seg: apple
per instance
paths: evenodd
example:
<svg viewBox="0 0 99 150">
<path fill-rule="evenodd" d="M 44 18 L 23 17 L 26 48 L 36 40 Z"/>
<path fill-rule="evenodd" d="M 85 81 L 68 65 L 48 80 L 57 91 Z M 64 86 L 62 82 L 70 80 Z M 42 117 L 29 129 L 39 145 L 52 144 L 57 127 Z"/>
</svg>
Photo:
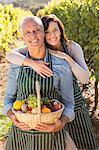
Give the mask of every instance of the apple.
<svg viewBox="0 0 99 150">
<path fill-rule="evenodd" d="M 32 107 L 28 106 L 28 110 L 31 111 L 32 111 Z"/>
<path fill-rule="evenodd" d="M 55 111 L 61 109 L 61 104 L 56 103 L 58 104 L 53 105 L 53 110 Z"/>
</svg>

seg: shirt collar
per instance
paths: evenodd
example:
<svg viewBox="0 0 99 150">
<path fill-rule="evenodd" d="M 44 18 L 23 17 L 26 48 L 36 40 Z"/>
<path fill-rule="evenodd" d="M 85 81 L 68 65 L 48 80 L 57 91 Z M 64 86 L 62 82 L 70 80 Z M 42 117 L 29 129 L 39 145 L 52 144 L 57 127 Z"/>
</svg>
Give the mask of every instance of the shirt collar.
<svg viewBox="0 0 99 150">
<path fill-rule="evenodd" d="M 44 61 L 47 62 L 48 62 L 48 49 L 46 47 L 45 54 Z M 29 58 L 31 58 L 29 54 L 28 49 L 27 50 L 24 55 L 28 57 Z M 39 60 L 41 59 L 37 59 L 35 60 Z M 33 58 L 32 57 L 32 59 L 33 59 Z"/>
</svg>

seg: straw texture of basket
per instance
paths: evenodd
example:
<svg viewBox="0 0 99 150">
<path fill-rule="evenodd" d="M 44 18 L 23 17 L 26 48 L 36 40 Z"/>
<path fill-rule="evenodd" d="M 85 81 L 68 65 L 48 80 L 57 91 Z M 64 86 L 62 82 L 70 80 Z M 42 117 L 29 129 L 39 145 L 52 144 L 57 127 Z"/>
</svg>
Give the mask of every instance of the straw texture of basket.
<svg viewBox="0 0 99 150">
<path fill-rule="evenodd" d="M 23 122 L 28 125 L 28 126 L 32 128 L 36 126 L 37 123 L 41 122 L 50 124 L 55 123 L 56 119 L 59 119 L 60 118 L 62 113 L 64 109 L 64 105 L 58 101 L 57 100 L 53 100 L 56 101 L 61 104 L 62 108 L 56 111 L 47 113 L 39 113 L 41 114 L 35 113 L 24 113 L 21 111 L 16 111 L 12 109 L 12 110 L 16 117 L 19 122 Z"/>
</svg>

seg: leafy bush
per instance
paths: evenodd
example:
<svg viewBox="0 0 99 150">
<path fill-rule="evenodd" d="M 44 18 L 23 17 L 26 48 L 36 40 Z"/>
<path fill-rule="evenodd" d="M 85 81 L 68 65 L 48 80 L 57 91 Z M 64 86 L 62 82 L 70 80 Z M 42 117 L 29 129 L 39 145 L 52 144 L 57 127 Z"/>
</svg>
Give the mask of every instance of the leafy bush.
<svg viewBox="0 0 99 150">
<path fill-rule="evenodd" d="M 99 16 L 98 9 L 98 0 L 81 0 L 83 1 L 75 0 L 58 0 L 56 4 L 56 0 L 52 0 L 52 1 L 48 3 L 48 4 L 45 8 L 38 11 L 37 16 L 43 16 L 46 14 L 50 14 L 52 13 L 59 17 L 63 23 L 64 24 L 66 33 L 68 38 L 73 40 L 79 43 L 82 47 L 84 51 L 86 61 L 91 71 L 97 71 L 98 73 L 99 66 L 99 62 L 98 58 L 96 62 L 96 60 L 97 54 L 99 57 L 99 52 L 98 48 L 99 42 L 98 38 L 99 36 L 99 27 L 98 20 Z M 96 67 L 96 63 L 98 66 L 98 67 Z M 98 76 L 99 78 L 99 74 L 97 74 Z"/>
<path fill-rule="evenodd" d="M 19 23 L 24 16 L 28 16 L 33 14 L 32 13 L 28 11 L 25 11 L 19 8 L 14 8 L 12 4 L 3 6 L 4 5 L 0 4 L 0 54 L 1 56 L 5 56 L 6 52 L 10 50 L 9 49 L 18 44 L 19 44 L 18 41 L 18 40 L 20 37 L 19 28 L 18 30 L 19 26 Z"/>
<path fill-rule="evenodd" d="M 0 140 L 4 140 L 2 139 L 6 138 L 7 135 L 9 131 L 9 127 L 10 128 L 12 123 L 11 123 L 10 119 L 9 119 L 5 116 L 2 114 L 3 106 L 3 105 L 0 101 Z"/>
</svg>

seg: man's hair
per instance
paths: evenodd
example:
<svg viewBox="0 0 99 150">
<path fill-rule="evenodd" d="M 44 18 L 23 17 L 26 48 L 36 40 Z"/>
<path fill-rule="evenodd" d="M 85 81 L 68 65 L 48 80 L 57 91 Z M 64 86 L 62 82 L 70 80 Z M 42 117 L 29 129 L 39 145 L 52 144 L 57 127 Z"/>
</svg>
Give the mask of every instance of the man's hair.
<svg viewBox="0 0 99 150">
<path fill-rule="evenodd" d="M 36 16 L 27 16 L 29 17 L 25 17 L 21 22 L 19 28 L 22 35 L 23 32 L 23 28 L 26 23 L 30 21 L 33 22 L 37 23 L 39 27 L 40 26 L 44 32 L 44 27 L 42 22 L 40 18 Z"/>
</svg>

